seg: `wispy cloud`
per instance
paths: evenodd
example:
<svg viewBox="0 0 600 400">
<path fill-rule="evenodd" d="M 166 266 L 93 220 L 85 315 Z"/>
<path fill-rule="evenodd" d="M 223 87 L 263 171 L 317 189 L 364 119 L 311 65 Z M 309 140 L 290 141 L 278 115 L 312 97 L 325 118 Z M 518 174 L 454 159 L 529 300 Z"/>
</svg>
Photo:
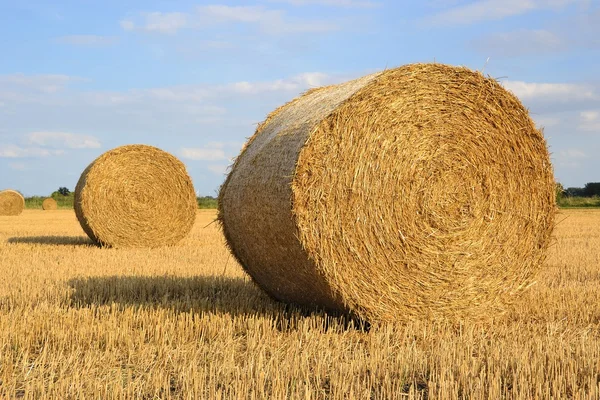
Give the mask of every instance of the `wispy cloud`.
<svg viewBox="0 0 600 400">
<path fill-rule="evenodd" d="M 351 0 L 270 0 L 270 2 L 275 3 L 285 3 L 296 6 L 304 6 L 311 5 L 326 6 L 348 8 L 372 8 L 381 6 L 380 2 L 369 1 Z"/>
<path fill-rule="evenodd" d="M 487 21 L 504 19 L 504 18 L 528 13 L 535 10 L 548 9 L 559 10 L 571 4 L 583 2 L 586 0 L 479 0 L 445 10 L 425 18 L 422 22 L 427 25 L 442 26 L 461 25 L 465 25 Z"/>
<path fill-rule="evenodd" d="M 243 145 L 245 143 L 236 141 L 215 142 L 213 142 L 215 141 L 207 143 L 207 147 L 212 148 L 228 148 L 232 149 L 236 151 L 240 149 Z"/>
<path fill-rule="evenodd" d="M 228 168 L 228 165 L 209 165 L 208 168 L 211 172 L 216 173 L 214 174 L 222 175 L 226 173 Z"/>
<path fill-rule="evenodd" d="M 143 13 L 133 17 L 123 19 L 119 22 L 122 29 L 126 31 L 141 31 L 168 34 L 174 34 L 185 28 L 201 30 L 213 26 L 235 24 L 244 24 L 256 27 L 260 31 L 271 34 L 320 33 L 334 31 L 340 28 L 337 24 L 325 19 L 321 20 L 290 18 L 284 10 L 272 9 L 261 6 L 232 6 L 215 4 L 196 7 L 194 12 L 155 12 Z"/>
<path fill-rule="evenodd" d="M 210 161 L 226 160 L 227 158 L 223 149 L 219 148 L 182 148 L 180 152 L 182 158 L 193 160 Z"/>
<path fill-rule="evenodd" d="M 582 166 L 582 161 L 589 157 L 586 153 L 580 149 L 574 148 L 568 148 L 558 152 L 558 153 L 553 155 L 556 165 L 567 168 L 578 168 Z"/>
<path fill-rule="evenodd" d="M 26 137 L 27 144 L 45 147 L 79 149 L 100 148 L 101 146 L 100 142 L 96 137 L 63 132 L 45 132 L 35 132 L 29 133 Z"/>
<path fill-rule="evenodd" d="M 241 81 L 220 85 L 184 85 L 131 90 L 124 92 L 99 92 L 87 94 L 87 101 L 103 106 L 143 103 L 153 100 L 164 102 L 187 102 L 183 110 L 188 109 L 202 114 L 219 115 L 225 114 L 226 109 L 222 107 L 208 104 L 199 106 L 190 103 L 205 103 L 217 99 L 269 93 L 299 93 L 304 90 L 316 87 L 339 82 L 342 78 L 319 72 L 308 72 L 285 78 L 259 82 Z"/>
<path fill-rule="evenodd" d="M 537 99 L 552 100 L 558 102 L 567 102 L 575 100 L 598 100 L 599 96 L 594 89 L 584 85 L 564 83 L 533 83 L 521 81 L 512 81 L 508 80 L 503 82 L 503 85 L 523 101 Z"/>
<path fill-rule="evenodd" d="M 296 33 L 318 33 L 338 30 L 339 26 L 332 22 L 325 20 L 301 20 L 289 18 L 283 10 L 268 9 L 262 6 L 238 6 L 216 5 L 199 6 L 197 10 L 202 26 L 216 24 L 239 23 L 251 24 L 256 25 L 261 31 L 273 34 Z"/>
<path fill-rule="evenodd" d="M 73 45 L 74 46 L 93 47 L 108 46 L 117 43 L 118 38 L 113 36 L 89 35 L 68 35 L 56 38 L 56 42 L 63 44 Z"/>
<path fill-rule="evenodd" d="M 561 122 L 559 118 L 550 116 L 534 116 L 534 121 L 535 119 L 536 125 L 540 128 L 548 128 L 556 126 Z"/>
<path fill-rule="evenodd" d="M 0 144 L 0 158 L 37 158 L 46 157 L 54 155 L 60 155 L 64 154 L 64 150 L 53 150 L 37 147 L 23 147 L 11 144 L 4 145 Z"/>
<path fill-rule="evenodd" d="M 119 24 L 123 30 L 128 31 L 133 31 L 135 28 L 135 23 L 130 19 L 121 19 L 123 20 L 119 21 Z"/>
<path fill-rule="evenodd" d="M 580 112 L 580 118 L 581 122 L 578 128 L 583 131 L 596 133 L 600 133 L 600 110 L 588 110 Z"/>
<path fill-rule="evenodd" d="M 230 84 L 223 88 L 223 90 L 241 94 L 255 94 L 267 92 L 282 91 L 297 91 L 306 88 L 318 87 L 324 85 L 330 77 L 326 74 L 322 73 L 315 72 L 309 73 L 300 74 L 288 79 L 281 79 L 263 82 L 253 82 L 241 81 Z"/>
<path fill-rule="evenodd" d="M 542 54 L 561 52 L 571 52 L 578 49 L 595 49 L 600 48 L 600 7 L 595 11 L 580 11 L 571 16 L 559 18 L 541 29 L 522 29 L 506 32 L 498 32 L 476 38 L 470 43 L 474 49 L 487 56 L 513 57 L 528 56 L 538 56 Z"/>
<path fill-rule="evenodd" d="M 20 73 L 15 74 L 0 75 L 0 87 L 5 91 L 9 91 L 12 89 L 16 89 L 20 90 L 25 89 L 33 90 L 38 92 L 47 93 L 54 93 L 62 89 L 70 83 L 83 80 L 80 78 L 67 75 L 55 74 L 48 74 L 28 75 Z"/>
<path fill-rule="evenodd" d="M 154 32 L 166 34 L 174 34 L 181 29 L 187 26 L 189 15 L 181 12 L 169 12 L 165 13 L 159 12 L 142 13 L 139 18 L 140 21 L 136 22 L 132 19 L 124 19 L 120 21 L 121 28 L 126 31 L 132 31 L 137 29 L 148 32 Z"/>
<path fill-rule="evenodd" d="M 480 52 L 487 55 L 508 56 L 538 55 L 541 53 L 553 52 L 566 48 L 566 43 L 563 37 L 560 37 L 556 34 L 547 30 L 524 30 L 502 33 L 498 33 L 476 39 L 472 43 L 473 47 Z"/>
</svg>

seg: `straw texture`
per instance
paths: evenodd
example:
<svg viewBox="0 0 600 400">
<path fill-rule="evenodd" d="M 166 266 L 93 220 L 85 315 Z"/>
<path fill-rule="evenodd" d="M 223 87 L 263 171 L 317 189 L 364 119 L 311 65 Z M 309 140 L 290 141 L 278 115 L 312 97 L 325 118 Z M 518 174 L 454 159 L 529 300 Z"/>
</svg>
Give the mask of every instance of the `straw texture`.
<svg viewBox="0 0 600 400">
<path fill-rule="evenodd" d="M 545 140 L 518 99 L 492 79 L 465 68 L 436 64 L 412 64 L 338 85 L 311 91 L 273 112 L 257 130 L 240 154 L 220 191 L 219 216 L 228 243 L 234 255 L 259 286 L 277 300 L 350 313 L 373 322 L 426 318 L 486 318 L 506 309 L 507 305 L 530 284 L 533 276 L 543 262 L 554 224 L 555 205 L 553 173 Z"/>
<path fill-rule="evenodd" d="M 106 152 L 88 166 L 82 174 L 76 187 L 74 208 L 78 219 L 83 229 L 93 241 L 105 246 L 120 247 L 157 247 L 175 244 L 188 234 L 194 224 L 197 206 L 194 188 L 183 163 L 170 154 L 152 146 L 140 145 L 127 145 Z"/>
<path fill-rule="evenodd" d="M 58 206 L 56 201 L 52 198 L 46 198 L 42 203 L 42 209 L 45 210 L 57 210 Z"/>
<path fill-rule="evenodd" d="M 0 216 L 16 216 L 21 214 L 24 208 L 25 204 L 23 196 L 19 192 L 12 190 L 8 189 L 0 191 Z"/>
</svg>

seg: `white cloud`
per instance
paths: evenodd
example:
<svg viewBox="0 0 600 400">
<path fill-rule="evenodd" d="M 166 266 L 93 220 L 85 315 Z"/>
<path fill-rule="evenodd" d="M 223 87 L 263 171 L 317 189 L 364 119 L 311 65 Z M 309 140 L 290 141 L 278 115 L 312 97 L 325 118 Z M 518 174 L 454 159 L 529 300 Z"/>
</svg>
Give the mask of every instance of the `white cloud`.
<svg viewBox="0 0 600 400">
<path fill-rule="evenodd" d="M 589 157 L 582 150 L 578 149 L 571 148 L 569 149 L 563 150 L 559 153 L 561 156 L 573 159 L 578 159 L 585 158 Z"/>
<path fill-rule="evenodd" d="M 253 24 L 257 25 L 259 29 L 267 33 L 273 34 L 296 33 L 320 33 L 338 30 L 339 26 L 329 21 L 319 20 L 304 21 L 288 19 L 284 11 L 270 9 L 260 6 L 237 6 L 217 5 L 199 6 L 197 10 L 203 26 L 214 24 L 239 23 Z"/>
<path fill-rule="evenodd" d="M 566 43 L 564 39 L 552 32 L 545 30 L 518 30 L 518 31 L 503 33 L 497 33 L 474 40 L 472 44 L 479 51 L 487 55 L 510 56 L 532 55 L 560 50 L 566 47 Z"/>
<path fill-rule="evenodd" d="M 583 131 L 590 132 L 600 133 L 600 110 L 589 110 L 580 112 L 580 116 L 581 122 L 578 128 Z"/>
<path fill-rule="evenodd" d="M 271 81 L 259 82 L 255 82 L 251 83 L 246 81 L 236 82 L 228 85 L 223 88 L 224 91 L 229 91 L 240 94 L 255 94 L 267 92 L 284 91 L 299 91 L 303 89 L 312 88 L 322 86 L 328 83 L 331 83 L 332 79 L 328 74 L 317 72 L 312 72 L 297 75 L 287 79 L 280 79 Z"/>
<path fill-rule="evenodd" d="M 276 3 L 285 3 L 296 6 L 316 5 L 323 6 L 328 6 L 348 8 L 372 8 L 381 6 L 381 3 L 377 2 L 369 1 L 345 0 L 270 0 L 271 2 Z"/>
<path fill-rule="evenodd" d="M 567 102 L 575 100 L 598 100 L 600 97 L 594 90 L 588 86 L 578 84 L 560 83 L 534 83 L 519 81 L 513 81 L 507 80 L 502 83 L 504 87 L 510 90 L 523 101 L 536 99 L 549 100 L 560 102 Z"/>
<path fill-rule="evenodd" d="M 187 15 L 183 13 L 177 12 L 164 13 L 156 12 L 145 14 L 146 19 L 144 28 L 146 31 L 172 34 L 177 32 L 180 29 L 186 26 L 187 22 Z"/>
<path fill-rule="evenodd" d="M 579 114 L 584 122 L 593 122 L 600 121 L 600 111 L 584 111 Z"/>
<path fill-rule="evenodd" d="M 21 73 L 16 74 L 0 75 L 0 87 L 5 91 L 14 90 L 20 92 L 25 89 L 46 93 L 54 93 L 60 91 L 70 83 L 83 80 L 81 78 L 65 75 L 53 74 L 26 75 Z M 4 95 L 0 92 L 0 96 Z"/>
<path fill-rule="evenodd" d="M 209 165 L 208 168 L 210 171 L 216 174 L 221 175 L 225 174 L 227 172 L 228 166 L 226 165 Z"/>
<path fill-rule="evenodd" d="M 119 22 L 122 29 L 126 31 L 132 31 L 138 29 L 149 32 L 154 32 L 166 34 L 174 34 L 181 29 L 187 26 L 189 15 L 181 12 L 169 12 L 165 13 L 159 12 L 151 12 L 141 14 L 140 19 L 143 21 L 137 23 L 132 19 L 124 19 Z"/>
<path fill-rule="evenodd" d="M 587 154 L 581 150 L 576 148 L 568 148 L 558 152 L 558 153 L 553 155 L 556 165 L 567 168 L 577 168 L 581 167 L 582 160 L 588 158 Z"/>
<path fill-rule="evenodd" d="M 308 73 L 303 73 L 295 76 L 294 79 L 298 81 L 302 84 L 304 84 L 309 87 L 317 87 L 325 85 L 329 83 L 330 77 L 329 75 L 324 73 L 318 72 L 310 72 Z"/>
<path fill-rule="evenodd" d="M 206 147 L 212 148 L 216 148 L 220 149 L 225 148 L 232 148 L 236 150 L 239 150 L 244 144 L 243 142 L 233 141 L 220 142 L 212 141 L 214 142 L 209 142 Z"/>
<path fill-rule="evenodd" d="M 126 31 L 133 31 L 135 28 L 135 24 L 132 20 L 128 19 L 124 19 L 120 21 L 119 22 L 119 23 L 122 29 Z"/>
<path fill-rule="evenodd" d="M 444 26 L 453 25 L 464 25 L 493 20 L 499 20 L 507 17 L 525 14 L 534 10 L 545 9 L 553 9 L 558 10 L 575 3 L 579 3 L 586 0 L 480 0 L 471 2 L 465 5 L 460 5 L 425 18 L 423 22 L 428 25 L 440 25 Z"/>
<path fill-rule="evenodd" d="M 291 18 L 287 15 L 285 10 L 272 9 L 261 6 L 232 6 L 217 4 L 197 6 L 194 12 L 152 12 L 144 13 L 118 21 L 124 31 L 142 31 L 166 34 L 174 34 L 183 28 L 196 29 L 205 29 L 215 25 L 244 24 L 255 26 L 258 30 L 271 35 L 286 34 L 315 33 L 321 33 L 339 30 L 340 26 L 329 19 L 310 20 Z M 330 0 L 325 3 L 330 5 L 347 6 L 365 6 L 372 2 L 356 2 L 348 0 Z M 232 47 L 231 42 L 208 40 L 201 45 L 205 48 L 228 48 Z"/>
<path fill-rule="evenodd" d="M 494 33 L 477 38 L 472 41 L 472 46 L 481 53 L 490 56 L 510 57 L 515 56 L 536 56 L 543 54 L 561 52 L 572 52 L 579 49 L 595 49 L 600 48 L 600 7 L 594 12 L 584 7 L 578 12 L 561 18 L 557 18 L 543 29 L 521 29 L 509 32 Z"/>
<path fill-rule="evenodd" d="M 224 150 L 220 148 L 182 148 L 180 153 L 183 158 L 194 160 L 211 161 L 223 160 L 227 159 L 226 155 Z"/>
<path fill-rule="evenodd" d="M 532 116 L 535 121 L 537 126 L 540 127 L 544 128 L 548 128 L 556 126 L 560 123 L 560 119 L 556 117 L 546 116 Z"/>
<path fill-rule="evenodd" d="M 64 154 L 64 150 L 52 150 L 36 147 L 22 147 L 14 145 L 0 145 L 0 158 L 34 158 L 47 157 L 53 155 L 60 155 Z"/>
<path fill-rule="evenodd" d="M 118 38 L 110 36 L 90 35 L 69 35 L 67 36 L 63 36 L 56 39 L 57 42 L 76 46 L 104 46 L 113 44 L 117 42 Z"/>
<path fill-rule="evenodd" d="M 214 22 L 244 22 L 249 23 L 266 22 L 275 19 L 280 20 L 284 11 L 276 10 L 270 10 L 260 6 L 238 6 L 216 5 L 208 5 L 206 6 L 199 6 L 197 10 L 201 16 Z"/>
<path fill-rule="evenodd" d="M 180 111 L 188 111 L 194 114 L 213 115 L 224 115 L 227 111 L 225 107 L 205 103 L 212 102 L 218 99 L 268 93 L 288 93 L 297 94 L 307 89 L 339 82 L 343 77 L 330 75 L 320 72 L 309 72 L 300 74 L 287 78 L 256 82 L 242 81 L 221 85 L 184 85 L 143 89 L 135 89 L 124 92 L 98 92 L 86 94 L 87 101 L 99 106 L 115 106 L 120 105 L 146 103 L 150 100 L 154 100 L 164 103 L 187 103 L 178 105 Z"/>
<path fill-rule="evenodd" d="M 61 147 L 73 149 L 98 148 L 102 146 L 98 139 L 92 136 L 61 132 L 32 132 L 27 135 L 27 144 L 36 145 L 44 147 Z"/>
</svg>

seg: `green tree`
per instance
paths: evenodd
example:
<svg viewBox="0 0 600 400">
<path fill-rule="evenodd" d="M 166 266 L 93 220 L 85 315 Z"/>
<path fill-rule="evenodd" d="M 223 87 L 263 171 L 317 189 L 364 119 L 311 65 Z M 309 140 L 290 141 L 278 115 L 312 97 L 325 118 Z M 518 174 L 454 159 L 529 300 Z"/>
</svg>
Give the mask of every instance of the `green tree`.
<svg viewBox="0 0 600 400">
<path fill-rule="evenodd" d="M 583 190 L 586 197 L 600 196 L 600 182 L 589 182 L 588 184 L 587 182 Z"/>
</svg>

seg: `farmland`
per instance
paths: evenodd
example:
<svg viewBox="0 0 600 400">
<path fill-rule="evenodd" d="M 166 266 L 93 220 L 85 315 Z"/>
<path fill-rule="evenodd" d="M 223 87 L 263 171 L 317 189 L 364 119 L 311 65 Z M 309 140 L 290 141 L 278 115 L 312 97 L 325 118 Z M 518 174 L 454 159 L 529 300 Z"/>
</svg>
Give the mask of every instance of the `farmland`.
<svg viewBox="0 0 600 400">
<path fill-rule="evenodd" d="M 415 321 L 364 328 L 342 318 L 287 307 L 273 301 L 256 288 L 227 251 L 213 210 L 200 210 L 192 233 L 175 247 L 152 249 L 104 249 L 93 246 L 81 229 L 72 210 L 51 211 L 27 210 L 19 217 L 0 217 L 0 398 L 349 398 L 412 398 L 449 399 L 461 396 L 472 398 L 599 398 L 600 390 L 600 210 L 561 210 L 547 263 L 536 282 L 507 314 L 481 323 L 431 323 Z"/>
</svg>

